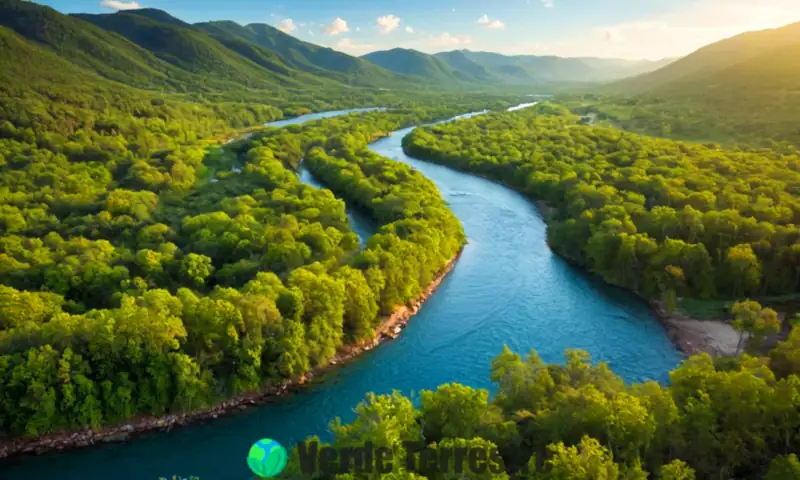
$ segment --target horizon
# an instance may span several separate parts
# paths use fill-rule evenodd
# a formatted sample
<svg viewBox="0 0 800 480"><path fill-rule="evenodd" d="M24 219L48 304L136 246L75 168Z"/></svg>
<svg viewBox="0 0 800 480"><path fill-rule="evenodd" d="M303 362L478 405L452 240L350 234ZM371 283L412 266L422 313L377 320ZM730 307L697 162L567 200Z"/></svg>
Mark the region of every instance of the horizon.
<svg viewBox="0 0 800 480"><path fill-rule="evenodd" d="M409 0L400 7L385 0L349 0L338 2L311 0L274 1L256 4L251 0L231 0L223 4L209 0L43 0L36 2L64 13L113 13L117 11L148 8L162 10L188 23L229 20L241 24L262 23L270 25L301 40L359 57L373 52L402 48L430 54L458 50L517 55L659 61L683 57L706 45L746 32L787 26L800 20L800 3L793 0L764 0L752 6L748 0L652 0L645 5L637 0L511 0L506 4L487 7L476 0L444 0L432 5L422 0Z"/></svg>

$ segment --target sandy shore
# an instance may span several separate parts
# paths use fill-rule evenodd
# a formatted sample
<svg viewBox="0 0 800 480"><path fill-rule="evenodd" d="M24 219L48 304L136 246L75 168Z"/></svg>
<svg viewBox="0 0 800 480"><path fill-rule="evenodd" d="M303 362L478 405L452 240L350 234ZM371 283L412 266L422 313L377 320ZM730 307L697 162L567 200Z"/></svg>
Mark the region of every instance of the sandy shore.
<svg viewBox="0 0 800 480"><path fill-rule="evenodd" d="M396 338L409 321L421 308L455 266L461 251L452 258L418 297L406 305L399 306L391 315L384 317L373 338L360 344L344 346L329 363L299 377L287 380L277 385L258 392L253 392L228 399L210 408L184 413L164 415L159 417L145 416L136 417L124 423L95 430L89 428L66 431L34 438L18 438L0 441L0 459L23 454L34 454L75 449L103 443L120 442L129 440L138 435L160 431L167 431L180 426L212 420L226 414L246 409L251 406L265 403L303 387L312 378L335 366L346 362L390 339Z"/></svg>
<svg viewBox="0 0 800 480"><path fill-rule="evenodd" d="M729 324L720 320L713 320L701 321L678 313L668 312L663 308L663 303L651 300L650 305L655 315L665 326L670 339L685 355L693 355L701 353L707 353L713 356L732 356L736 354L739 341L739 333Z"/></svg>

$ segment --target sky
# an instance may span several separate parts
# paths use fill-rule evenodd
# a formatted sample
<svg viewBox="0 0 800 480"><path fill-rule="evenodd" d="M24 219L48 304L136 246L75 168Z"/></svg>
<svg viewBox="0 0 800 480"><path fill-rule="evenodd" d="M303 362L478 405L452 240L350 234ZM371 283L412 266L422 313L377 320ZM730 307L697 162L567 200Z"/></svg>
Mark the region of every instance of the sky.
<svg viewBox="0 0 800 480"><path fill-rule="evenodd" d="M591 56L595 57L655 60L683 56L705 45L746 31L773 28L800 21L800 0L408 0L38 0L64 13L110 13L121 9L140 8L159 8L189 23L213 20L232 20L244 25L251 23L268 23L300 39L356 55L398 47L410 48L429 53L459 49L517 54L555 55L569 57Z"/></svg>

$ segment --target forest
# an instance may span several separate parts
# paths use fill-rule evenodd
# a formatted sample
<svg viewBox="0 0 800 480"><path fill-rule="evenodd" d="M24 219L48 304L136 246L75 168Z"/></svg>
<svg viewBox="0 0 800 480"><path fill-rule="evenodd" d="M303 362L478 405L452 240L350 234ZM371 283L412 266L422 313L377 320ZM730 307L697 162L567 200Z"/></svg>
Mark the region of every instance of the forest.
<svg viewBox="0 0 800 480"><path fill-rule="evenodd" d="M741 298L752 296L793 294L800 288L800 231L796 226L800 221L798 152L748 148L729 148L643 136L615 128L583 125L579 118L557 104L543 104L526 111L492 114L446 125L417 129L404 139L404 150L415 156L498 180L547 205L549 212L548 244L560 255L599 274L607 282L627 288L647 298L695 297L700 298Z"/></svg>
<svg viewBox="0 0 800 480"><path fill-rule="evenodd" d="M370 394L356 409L356 420L346 425L337 419L330 424L333 448L363 446L367 442L392 450L393 471L380 478L416 480L461 478L502 480L513 478L543 480L648 480L740 479L793 480L800 477L800 383L796 374L787 375L775 368L787 354L794 356L794 372L799 370L800 328L796 328L790 340L777 346L770 357L744 357L716 361L707 355L693 356L671 373L669 387L656 382L628 385L601 362L594 365L586 351L566 351L564 364L547 366L534 350L523 358L507 348L491 362L490 373L498 389L490 401L488 391L453 383L439 386L435 391L422 390L415 402L397 392L387 395ZM302 472L296 447L281 478L312 478ZM479 451L481 462L436 453L456 447ZM356 474L351 463L336 479L379 478L375 475ZM314 437L306 439L306 445L319 444L318 452L325 446ZM318 475L313 478L334 478L334 475Z"/></svg>
<svg viewBox="0 0 800 480"><path fill-rule="evenodd" d="M457 252L464 239L459 225L428 180L386 159L374 158L367 164L355 163L352 151L362 152L369 139L392 129L473 109L509 106L511 99L485 95L440 95L437 104L422 96L412 100L404 94L356 90L348 97L317 89L318 98L292 97L303 109L273 98L271 105L199 100L141 90L107 81L6 32L4 37L19 55L8 62L0 111L0 191L2 195L0 254L0 429L4 436L37 436L66 429L117 423L134 415L189 411L240 393L258 390L327 363L341 346L369 337L380 317L416 295ZM294 171L308 151L322 162L353 162L350 175L359 174L358 203L383 227L362 252L348 225L343 203L328 192L301 184ZM220 142L247 127L309 111L367 104L381 100L394 111L317 122L304 127L271 128L221 148ZM400 261L407 256L419 259L416 263Z"/></svg>
<svg viewBox="0 0 800 480"><path fill-rule="evenodd" d="M9 161L0 178L7 198L0 249L0 318L4 319L0 333L0 428L8 435L39 435L64 429L115 423L142 413L154 415L196 409L232 395L260 389L326 364L343 345L369 338L381 317L416 296L460 249L465 240L461 227L429 180L404 165L367 153L366 144L378 135L407 124L451 113L462 105L381 112L318 121L284 129L268 128L224 149L177 146L145 157L120 145L123 156L84 158L91 141L39 146L14 137L3 139ZM304 156L309 169L373 217L380 228L362 250L348 225L343 203L329 192L301 184L293 170Z"/></svg>
<svg viewBox="0 0 800 480"><path fill-rule="evenodd" d="M416 296L457 253L465 241L462 229L430 181L406 167L365 152L368 141L394 129L471 110L508 107L517 99L510 95L413 92L343 84L341 73L305 72L299 63L271 78L256 61L241 59L242 43L218 28L190 26L160 11L148 10L104 16L68 16L29 2L0 0L0 39L0 285L0 438L41 435L71 429L115 424L139 414L160 415L211 406L225 398L278 384L329 362L341 347L369 338L381 317ZM362 250L348 223L343 202L327 191L301 184L295 172L304 156L310 169L371 216L380 230ZM284 128L260 128L263 123L314 111L372 105L391 109ZM319 60L320 55L363 62L331 50L317 51L297 41L292 45ZM160 36L183 39L164 52L162 43L144 41ZM250 56L270 51L251 46ZM261 35L283 35L267 29Z"/></svg>
<svg viewBox="0 0 800 480"><path fill-rule="evenodd" d="M418 408L402 395L370 396L359 406L357 419L351 425L331 424L335 445L354 445L353 436L392 448L397 458L415 457L417 471L402 464L396 478L446 478L457 467L468 473L473 466L423 462L426 451L453 445L471 445L501 458L502 470L473 472L472 478L591 479L693 479L730 478L780 480L800 479L800 402L800 321L789 319L790 334L770 349L762 342L781 328L779 313L752 300L739 300L730 309L733 327L752 335L741 356L713 358L705 354L690 357L671 373L668 386L650 383L626 385L602 363L592 364L587 352L567 351L565 365L545 365L533 350L525 359L507 349L492 362L491 377L499 389L491 401L487 392L455 384L421 392ZM739 299L769 295L795 295L799 287L798 248L797 151L791 148L728 147L649 137L607 126L590 125L563 105L545 102L530 110L493 114L453 123L416 129L403 140L406 153L501 182L537 201L548 222L548 244L559 254L601 276L606 281L674 307L677 296ZM427 447L409 452L398 439L411 439Z"/></svg>
<svg viewBox="0 0 800 480"><path fill-rule="evenodd" d="M364 61L292 39L265 25L236 26L224 21L190 25L155 9L106 15L65 15L31 2L0 0L0 321L0 439L30 437L203 408L235 395L262 390L327 364L341 349L371 338L382 317L417 296L467 242L464 231L432 182L411 168L371 153L366 145L393 130L474 110L501 110L522 100L514 95L447 92L436 85L412 81ZM738 148L651 138L612 128L587 126L564 108L549 103L529 111L500 113L414 131L403 143L410 154L504 182L552 208L548 242L559 254L644 297L673 301L680 296L740 298L795 293L800 285L798 156L788 143ZM784 478L800 475L800 379L800 326L763 356L756 348L733 360L694 356L672 373L670 385L628 385L584 352L568 351L563 365L545 365L533 351L525 359L506 349L490 366L498 395L455 384L420 393L419 407L400 394L367 396L353 424L332 423L335 446L354 446L369 440L407 457L402 441L416 441L431 449L470 446L501 455L503 472L469 478L492 478L605 479ZM775 327L776 313L751 300L735 305L736 327L760 335ZM278 129L262 124L311 112L364 106L386 107L386 111L349 115ZM362 249L349 226L342 199L368 214L379 228ZM422 467L413 472L400 468L385 478L457 478ZM298 181L300 163L331 190L313 188ZM285 475L298 473L294 462Z"/></svg>

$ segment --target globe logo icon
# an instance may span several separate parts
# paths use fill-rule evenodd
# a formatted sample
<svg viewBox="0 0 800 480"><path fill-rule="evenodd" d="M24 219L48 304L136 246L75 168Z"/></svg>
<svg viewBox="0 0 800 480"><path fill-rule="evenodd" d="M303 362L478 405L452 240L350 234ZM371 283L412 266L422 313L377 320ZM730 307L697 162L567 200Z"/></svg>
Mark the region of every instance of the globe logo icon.
<svg viewBox="0 0 800 480"><path fill-rule="evenodd" d="M259 477L266 478L274 477L283 471L286 466L287 460L287 450L276 441L268 438L259 440L251 446L247 459L247 463L252 472Z"/></svg>

